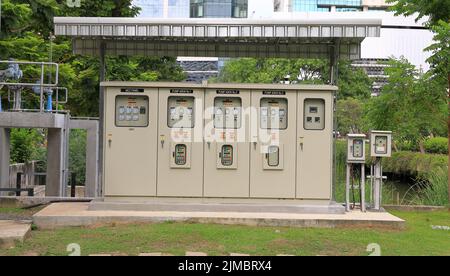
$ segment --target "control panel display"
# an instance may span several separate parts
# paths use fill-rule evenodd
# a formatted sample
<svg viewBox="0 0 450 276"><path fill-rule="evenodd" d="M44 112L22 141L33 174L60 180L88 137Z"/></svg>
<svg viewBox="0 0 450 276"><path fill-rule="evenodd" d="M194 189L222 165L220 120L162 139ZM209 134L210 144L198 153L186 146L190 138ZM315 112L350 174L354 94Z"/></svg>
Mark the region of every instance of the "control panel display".
<svg viewBox="0 0 450 276"><path fill-rule="evenodd" d="M234 161L233 154L233 146L229 145L224 145L223 147L222 145L221 156L221 162L223 166L232 166Z"/></svg>
<svg viewBox="0 0 450 276"><path fill-rule="evenodd" d="M240 129L242 125L242 102L241 98L234 97L230 98L219 97L215 99L214 106L214 127L218 129Z"/></svg>
<svg viewBox="0 0 450 276"><path fill-rule="evenodd" d="M260 113L261 125L261 129L276 129L283 130L287 129L288 123L288 100L283 98L276 99L274 98L263 98L261 101Z"/></svg>
<svg viewBox="0 0 450 276"><path fill-rule="evenodd" d="M267 162L269 167L275 167L279 166L280 162L280 150L278 146L269 146L268 149L268 153L266 154Z"/></svg>
<svg viewBox="0 0 450 276"><path fill-rule="evenodd" d="M194 107L194 97L169 97L168 102L168 127L173 128L194 128L195 124Z"/></svg>
<svg viewBox="0 0 450 276"><path fill-rule="evenodd" d="M387 136L376 136L375 139L375 152L378 154L387 154L388 150L388 140Z"/></svg>
<svg viewBox="0 0 450 276"><path fill-rule="evenodd" d="M149 124L149 100L147 96L131 96L121 95L116 97L115 123L117 127L147 127Z"/></svg>
<svg viewBox="0 0 450 276"><path fill-rule="evenodd" d="M175 152L173 153L174 155L175 164L179 166L183 166L186 165L187 159L187 146L183 144L179 144L175 146Z"/></svg>
<svg viewBox="0 0 450 276"><path fill-rule="evenodd" d="M353 150L353 157L356 158L362 158L364 155L364 141L361 139L356 139L354 140L353 141L353 146L352 144Z"/></svg>
<svg viewBox="0 0 450 276"><path fill-rule="evenodd" d="M325 130L325 101L322 99L306 99L304 105L304 126L305 130Z"/></svg>

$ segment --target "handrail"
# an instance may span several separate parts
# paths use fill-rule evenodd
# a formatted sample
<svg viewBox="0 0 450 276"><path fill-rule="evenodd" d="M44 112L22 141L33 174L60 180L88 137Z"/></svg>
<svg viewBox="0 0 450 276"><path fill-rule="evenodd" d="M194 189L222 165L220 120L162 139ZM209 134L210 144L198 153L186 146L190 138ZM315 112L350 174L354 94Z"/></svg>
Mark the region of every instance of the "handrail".
<svg viewBox="0 0 450 276"><path fill-rule="evenodd" d="M0 64L7 64L30 65L40 65L40 79L39 83L23 83L19 82L15 83L11 82L0 82L0 86L17 86L30 87L34 87L38 86L40 89L40 112L44 112L44 88L53 88L58 86L59 78L59 64L51 62L32 62L28 61L2 60ZM47 66L55 67L55 79L54 83L45 83L45 67Z"/></svg>

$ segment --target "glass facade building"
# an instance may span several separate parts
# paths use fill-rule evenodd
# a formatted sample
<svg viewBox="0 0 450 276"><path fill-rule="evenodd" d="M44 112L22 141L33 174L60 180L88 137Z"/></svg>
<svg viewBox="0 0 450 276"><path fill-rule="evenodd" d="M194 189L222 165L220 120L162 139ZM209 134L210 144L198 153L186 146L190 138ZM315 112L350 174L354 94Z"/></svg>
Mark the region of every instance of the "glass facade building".
<svg viewBox="0 0 450 276"><path fill-rule="evenodd" d="M190 17L193 18L248 18L248 0L190 0Z"/></svg>
<svg viewBox="0 0 450 276"><path fill-rule="evenodd" d="M331 7L335 7L337 12L352 11L362 11L362 0L292 0L291 5L292 11L297 12L326 12L330 11Z"/></svg>
<svg viewBox="0 0 450 276"><path fill-rule="evenodd" d="M168 0L168 17L171 18L188 18L189 16L189 10L190 0Z"/></svg>
<svg viewBox="0 0 450 276"><path fill-rule="evenodd" d="M133 4L139 7L141 7L141 11L140 16L143 17L158 18L162 18L164 15L163 7L164 3L164 0L133 0Z"/></svg>

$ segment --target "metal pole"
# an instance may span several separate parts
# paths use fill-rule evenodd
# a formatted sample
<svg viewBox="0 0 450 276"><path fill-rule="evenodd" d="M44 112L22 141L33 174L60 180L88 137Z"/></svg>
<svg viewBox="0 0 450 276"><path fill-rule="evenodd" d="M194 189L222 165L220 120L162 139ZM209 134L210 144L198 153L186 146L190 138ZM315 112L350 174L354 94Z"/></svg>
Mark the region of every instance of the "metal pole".
<svg viewBox="0 0 450 276"><path fill-rule="evenodd" d="M333 146L332 144L333 150L333 158L332 179L333 177L332 184L332 200L336 202L337 168L337 152L336 148L337 134L337 123L338 125L337 116L337 108L338 92L335 92L334 96L333 121ZM338 85L338 61L340 57L340 41L338 38L331 47L330 54L330 81L331 85Z"/></svg>
<svg viewBox="0 0 450 276"><path fill-rule="evenodd" d="M365 163L361 164L361 184L360 190L361 196L361 210L362 212L366 212L366 208L365 193L365 181L366 183L365 176Z"/></svg>
<svg viewBox="0 0 450 276"><path fill-rule="evenodd" d="M103 158L104 136L103 132L104 128L103 122L104 116L104 89L100 85L99 94L100 92L99 99L99 144L98 167L98 186L99 196L102 196L103 192L103 173L102 168ZM106 58L105 60L106 52L106 43L101 41L100 50L100 82L106 81Z"/></svg>
<svg viewBox="0 0 450 276"><path fill-rule="evenodd" d="M22 173L18 172L17 174L16 183L16 196L19 197L21 196L21 185L22 177Z"/></svg>
<svg viewBox="0 0 450 276"><path fill-rule="evenodd" d="M374 170L374 166L375 165L371 164L370 169L370 199L369 197L370 201L370 203L373 207L373 184Z"/></svg>
<svg viewBox="0 0 450 276"><path fill-rule="evenodd" d="M381 209L381 185L382 181L381 162L381 158L377 157L376 159L375 168L374 190L374 209L378 211Z"/></svg>
<svg viewBox="0 0 450 276"><path fill-rule="evenodd" d="M350 212L350 175L351 171L350 164L347 163L346 168L346 211L349 212Z"/></svg>
<svg viewBox="0 0 450 276"><path fill-rule="evenodd" d="M40 88L40 112L44 112L44 79L44 73L45 67L43 63L41 65L41 71Z"/></svg>
<svg viewBox="0 0 450 276"><path fill-rule="evenodd" d="M76 195L76 173L72 173L71 176L71 197L75 197Z"/></svg>

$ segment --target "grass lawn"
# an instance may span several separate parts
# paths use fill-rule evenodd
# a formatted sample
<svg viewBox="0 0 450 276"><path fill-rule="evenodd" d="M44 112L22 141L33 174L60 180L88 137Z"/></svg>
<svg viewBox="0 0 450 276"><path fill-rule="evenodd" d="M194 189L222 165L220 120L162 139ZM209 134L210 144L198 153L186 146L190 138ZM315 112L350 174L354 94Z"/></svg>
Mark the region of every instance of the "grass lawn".
<svg viewBox="0 0 450 276"><path fill-rule="evenodd" d="M13 207L0 207L0 220L31 220L32 216L37 212L44 208L44 206L40 206L35 208L25 209Z"/></svg>
<svg viewBox="0 0 450 276"><path fill-rule="evenodd" d="M450 215L449 211L423 212L412 212L394 211L391 213L407 220L407 227L404 231L385 229L356 229L350 228L328 229L309 229L262 227L230 226L175 223L168 223L144 225L116 225L91 228L69 228L52 231L35 230L25 244L9 249L0 249L0 255L27 255L31 254L48 255L67 255L66 249L68 244L77 243L81 246L81 254L85 255L102 253L136 255L140 253L161 252L176 255L184 255L186 251L204 252L210 255L227 255L231 253L241 253L253 255L274 255L278 254L301 255L369 255L366 249L369 244L376 243L380 245L382 255L450 255L450 230L433 230L431 226L450 226Z"/></svg>

